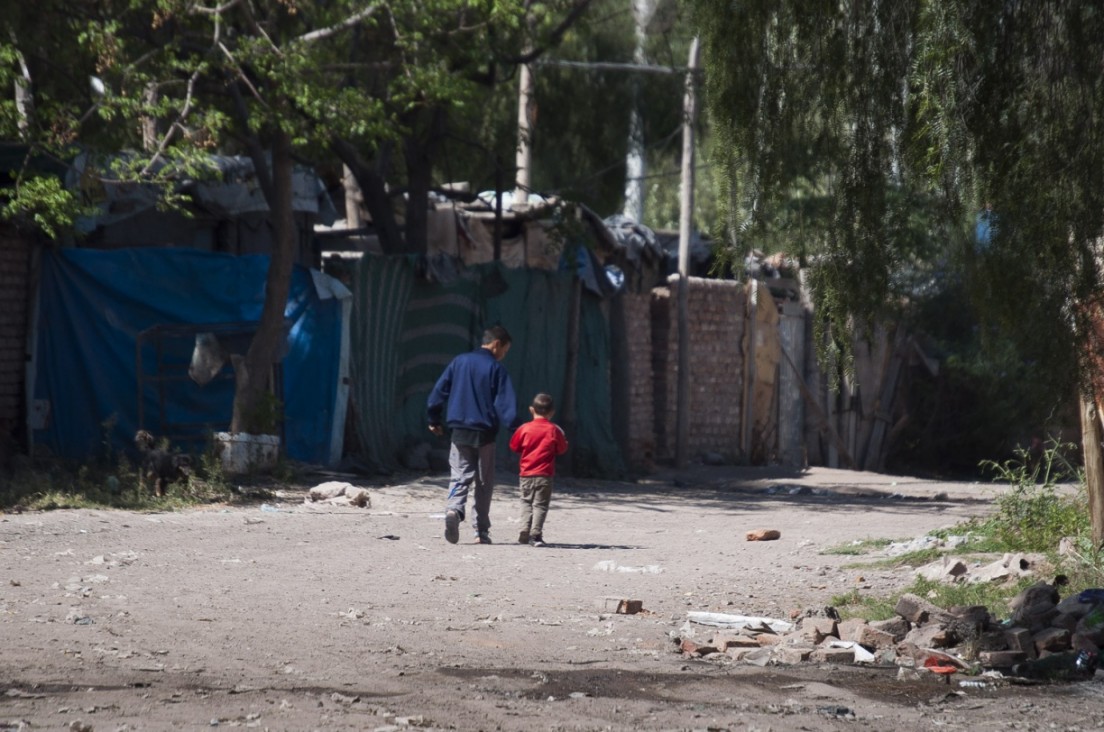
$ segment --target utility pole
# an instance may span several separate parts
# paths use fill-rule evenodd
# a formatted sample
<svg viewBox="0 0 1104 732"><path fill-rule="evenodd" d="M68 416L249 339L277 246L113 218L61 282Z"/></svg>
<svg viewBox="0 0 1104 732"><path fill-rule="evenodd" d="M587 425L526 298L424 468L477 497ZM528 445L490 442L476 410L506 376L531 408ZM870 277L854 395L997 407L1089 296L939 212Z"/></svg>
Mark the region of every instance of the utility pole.
<svg viewBox="0 0 1104 732"><path fill-rule="evenodd" d="M676 426L676 466L681 468L687 465L690 398L690 351L688 317L689 261L689 246L692 222L694 175L694 126L696 118L696 99L695 88L699 49L699 40L696 36L691 43L685 86L680 193L679 255L678 260L679 271L677 301L678 349L677 407Z"/></svg>

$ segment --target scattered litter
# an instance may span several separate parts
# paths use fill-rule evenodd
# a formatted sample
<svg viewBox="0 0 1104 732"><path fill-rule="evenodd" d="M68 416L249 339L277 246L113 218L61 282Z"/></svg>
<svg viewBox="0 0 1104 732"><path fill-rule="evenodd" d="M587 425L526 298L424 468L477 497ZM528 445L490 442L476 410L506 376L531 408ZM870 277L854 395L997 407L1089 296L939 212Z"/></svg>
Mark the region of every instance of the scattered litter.
<svg viewBox="0 0 1104 732"><path fill-rule="evenodd" d="M860 644L854 641L837 640L828 642L828 647L835 648L852 649L854 653L854 663L872 663L876 660L876 656L865 648Z"/></svg>
<svg viewBox="0 0 1104 732"><path fill-rule="evenodd" d="M686 614L690 622L717 627L733 629L745 629L754 630L762 628L774 633L788 633L795 629L795 625L787 621L772 618L708 612L692 611Z"/></svg>
<svg viewBox="0 0 1104 732"><path fill-rule="evenodd" d="M263 512L278 512L281 510L274 506L267 503L262 503L260 510Z"/></svg>
<svg viewBox="0 0 1104 732"><path fill-rule="evenodd" d="M304 503L319 502L350 504L362 508L369 507L371 502L369 493L367 489L355 486L347 482L329 481L312 487L309 491Z"/></svg>
<svg viewBox="0 0 1104 732"><path fill-rule="evenodd" d="M635 566L619 565L615 560L604 560L594 564L593 569L599 571L626 573L656 574L660 573L664 570L658 565Z"/></svg>
<svg viewBox="0 0 1104 732"><path fill-rule="evenodd" d="M817 712L825 716L839 718L854 718L854 712L849 708L845 706L835 705L817 706Z"/></svg>

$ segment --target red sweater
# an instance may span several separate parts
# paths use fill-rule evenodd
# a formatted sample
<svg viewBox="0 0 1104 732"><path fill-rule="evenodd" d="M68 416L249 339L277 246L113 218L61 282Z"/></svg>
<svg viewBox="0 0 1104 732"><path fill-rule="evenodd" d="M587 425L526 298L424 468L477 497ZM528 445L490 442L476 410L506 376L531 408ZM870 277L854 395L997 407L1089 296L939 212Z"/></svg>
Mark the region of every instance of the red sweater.
<svg viewBox="0 0 1104 732"><path fill-rule="evenodd" d="M518 428L511 438L509 445L511 450L520 453L520 477L553 476L555 472L555 458L565 453L568 447L564 432L560 427L547 419L541 417L537 417Z"/></svg>

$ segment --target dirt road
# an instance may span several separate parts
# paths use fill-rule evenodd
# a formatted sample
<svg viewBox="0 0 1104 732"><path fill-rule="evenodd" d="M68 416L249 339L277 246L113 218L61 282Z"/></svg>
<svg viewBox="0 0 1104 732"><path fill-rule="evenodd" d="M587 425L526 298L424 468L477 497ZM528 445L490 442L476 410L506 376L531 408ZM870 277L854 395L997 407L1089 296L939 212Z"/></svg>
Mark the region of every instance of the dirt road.
<svg viewBox="0 0 1104 732"><path fill-rule="evenodd" d="M688 611L703 610L787 618L791 609L814 608L851 589L880 594L909 583L906 571L845 568L856 558L821 552L863 538L908 539L987 511L995 489L986 484L950 484L820 469L794 474L774 469L699 468L635 483L560 481L546 529L549 548L516 545L515 486L500 485L492 511L494 546L475 545L466 530L457 546L443 540L444 475L372 486L370 508L303 503L307 482L266 503L151 514L99 511L61 511L0 516L0 729L155 730L237 727L279 730L384 730L408 727L472 730L1098 729L1104 726L1104 681L1057 686L966 688L930 681L897 681L895 668L811 665L758 667L718 660L690 660L675 652L671 637L684 634ZM643 600L644 613L608 615L597 606L606 597ZM747 542L746 532L759 527L782 531L778 542Z"/></svg>

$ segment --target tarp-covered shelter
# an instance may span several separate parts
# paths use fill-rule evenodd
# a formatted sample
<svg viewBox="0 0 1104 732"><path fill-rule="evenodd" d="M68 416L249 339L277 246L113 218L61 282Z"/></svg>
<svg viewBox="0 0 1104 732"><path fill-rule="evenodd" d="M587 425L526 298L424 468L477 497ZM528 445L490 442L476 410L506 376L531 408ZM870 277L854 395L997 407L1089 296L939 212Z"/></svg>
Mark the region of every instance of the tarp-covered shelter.
<svg viewBox="0 0 1104 732"><path fill-rule="evenodd" d="M610 336L604 299L577 284L575 272L509 268L500 263L480 264L458 270L458 276L448 282L431 282L421 275L416 258L367 255L356 269L354 290L352 399L361 453L375 465L391 466L404 446L432 439L426 429L425 399L443 370L454 355L478 347L484 326L499 322L510 331L514 343L504 362L517 390L520 415L537 392L550 392L557 401L557 421L564 425L572 442L571 463L576 473L614 475L625 471L623 457L613 435L610 390ZM499 460L504 466L517 464L506 444L508 432L499 434ZM571 312L577 301L577 319Z"/></svg>
<svg viewBox="0 0 1104 732"><path fill-rule="evenodd" d="M200 450L212 432L228 428L234 391L233 368L227 363L202 387L187 375L198 336L213 333L221 340L227 354L245 349L263 309L268 255L235 256L189 249L134 248L109 251L85 249L44 250L31 338L33 342L29 389L31 440L66 458L86 458L103 452L105 445L116 451L128 450L139 427ZM331 465L340 458L347 401L349 291L336 280L317 271L296 266L285 313L287 333L286 354L279 365L278 397L283 401L283 444L289 458Z"/></svg>
<svg viewBox="0 0 1104 732"><path fill-rule="evenodd" d="M112 172L112 166L127 164L125 155L98 160L82 154L76 158L66 176L66 187L80 192L83 200L96 207L96 215L79 218L75 227L85 235L80 246L104 249L127 248L136 246L183 247L234 254L265 254L272 250L273 238L267 205L251 158L238 156L209 156L207 174L202 178L159 170L181 205L175 209L157 205L164 192L162 186L120 181ZM337 216L332 201L317 173L300 165L292 172L292 206L297 229L296 261L305 266L320 267L313 231L316 223L331 224Z"/></svg>

